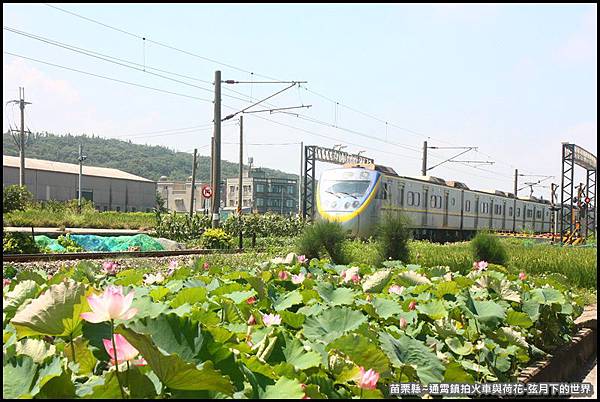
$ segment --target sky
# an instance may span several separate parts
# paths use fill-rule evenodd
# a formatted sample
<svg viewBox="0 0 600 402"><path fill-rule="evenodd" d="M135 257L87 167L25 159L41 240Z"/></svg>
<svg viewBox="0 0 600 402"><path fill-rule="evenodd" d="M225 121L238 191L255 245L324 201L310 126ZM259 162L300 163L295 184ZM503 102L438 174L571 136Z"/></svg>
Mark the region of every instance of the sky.
<svg viewBox="0 0 600 402"><path fill-rule="evenodd" d="M561 142L572 142L597 155L597 4L500 5L484 4L251 4L3 4L3 102L19 98L19 86L25 87L27 127L33 131L95 135L166 147L209 156L212 130L215 70L221 70L223 80L256 81L304 81L248 111L280 107L311 106L282 113L244 113L244 160L252 156L255 165L300 173L300 143L328 147L342 143L345 151L362 154L407 176L420 176L423 141L434 147L478 147L455 159L495 163L477 164L447 162L428 171L430 175L467 184L471 189L513 191L515 169L530 176L519 177L519 183L542 181L532 194L549 199L549 182L561 183ZM223 84L222 116L233 113L286 87L285 83ZM236 117L222 124L222 159L238 161L239 128ZM459 149L429 149L429 168L463 151ZM11 104L4 107L3 130L19 126L19 107ZM125 66L32 39L25 34L75 47L121 63ZM577 168L575 182L585 182L585 170ZM317 174L336 165L317 162ZM62 68L57 65L118 80L118 82ZM528 196L529 187L518 192Z"/></svg>

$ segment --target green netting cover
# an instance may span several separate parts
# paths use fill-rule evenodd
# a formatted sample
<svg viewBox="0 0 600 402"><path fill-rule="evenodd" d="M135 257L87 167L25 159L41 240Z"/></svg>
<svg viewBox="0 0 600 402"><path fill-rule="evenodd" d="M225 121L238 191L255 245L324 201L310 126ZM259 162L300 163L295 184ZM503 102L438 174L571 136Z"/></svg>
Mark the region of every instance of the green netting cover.
<svg viewBox="0 0 600 402"><path fill-rule="evenodd" d="M158 251L165 249L158 241L148 235L142 234L131 236L123 236L109 237L93 235L77 235L71 234L70 238L74 241L86 251L126 251L130 250L149 251ZM46 236L35 236L36 243L41 247L47 247L54 251L65 251L65 248L59 245L56 239L52 239Z"/></svg>

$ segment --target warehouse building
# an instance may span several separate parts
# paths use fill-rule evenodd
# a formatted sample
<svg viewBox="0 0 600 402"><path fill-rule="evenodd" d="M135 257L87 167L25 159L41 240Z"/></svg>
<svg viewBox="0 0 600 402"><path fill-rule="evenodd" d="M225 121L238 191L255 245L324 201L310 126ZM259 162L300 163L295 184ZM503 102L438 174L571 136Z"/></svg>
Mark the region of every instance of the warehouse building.
<svg viewBox="0 0 600 402"><path fill-rule="evenodd" d="M111 210L129 212L151 212L154 206L156 198L156 182L117 169L88 166L84 165L82 171L82 198L93 201L96 208L101 211ZM79 165L44 160L25 158L25 185L33 195L35 200L40 201L50 200L65 201L78 198L78 187ZM19 157L3 155L3 187L19 183Z"/></svg>

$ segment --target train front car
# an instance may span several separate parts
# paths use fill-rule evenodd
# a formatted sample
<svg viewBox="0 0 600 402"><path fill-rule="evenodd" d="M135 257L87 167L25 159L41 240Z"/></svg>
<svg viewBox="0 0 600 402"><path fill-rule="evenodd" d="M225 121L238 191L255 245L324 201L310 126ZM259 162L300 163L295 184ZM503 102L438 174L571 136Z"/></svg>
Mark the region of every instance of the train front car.
<svg viewBox="0 0 600 402"><path fill-rule="evenodd" d="M360 168L339 168L323 172L318 183L317 194L317 210L320 217L325 220L340 222L345 229L351 231L353 235L364 237L368 236L372 230L376 216L376 206L374 200L381 178L381 172Z"/></svg>

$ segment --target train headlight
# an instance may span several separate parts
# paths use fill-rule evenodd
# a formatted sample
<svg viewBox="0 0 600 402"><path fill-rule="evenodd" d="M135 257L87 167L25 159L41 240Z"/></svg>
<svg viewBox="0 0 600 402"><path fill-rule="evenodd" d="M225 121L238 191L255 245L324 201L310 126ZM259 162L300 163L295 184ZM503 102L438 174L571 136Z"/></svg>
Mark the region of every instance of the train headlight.
<svg viewBox="0 0 600 402"><path fill-rule="evenodd" d="M369 173L367 172L362 172L361 174L361 178L367 179L369 177Z"/></svg>
<svg viewBox="0 0 600 402"><path fill-rule="evenodd" d="M331 208L335 208L337 206L337 202L335 201L334 200L331 204Z"/></svg>
<svg viewBox="0 0 600 402"><path fill-rule="evenodd" d="M346 202L344 206L345 209L349 209L350 205L351 205L350 202Z"/></svg>
<svg viewBox="0 0 600 402"><path fill-rule="evenodd" d="M359 201L354 201L352 205L354 208L358 207L359 205Z"/></svg>

